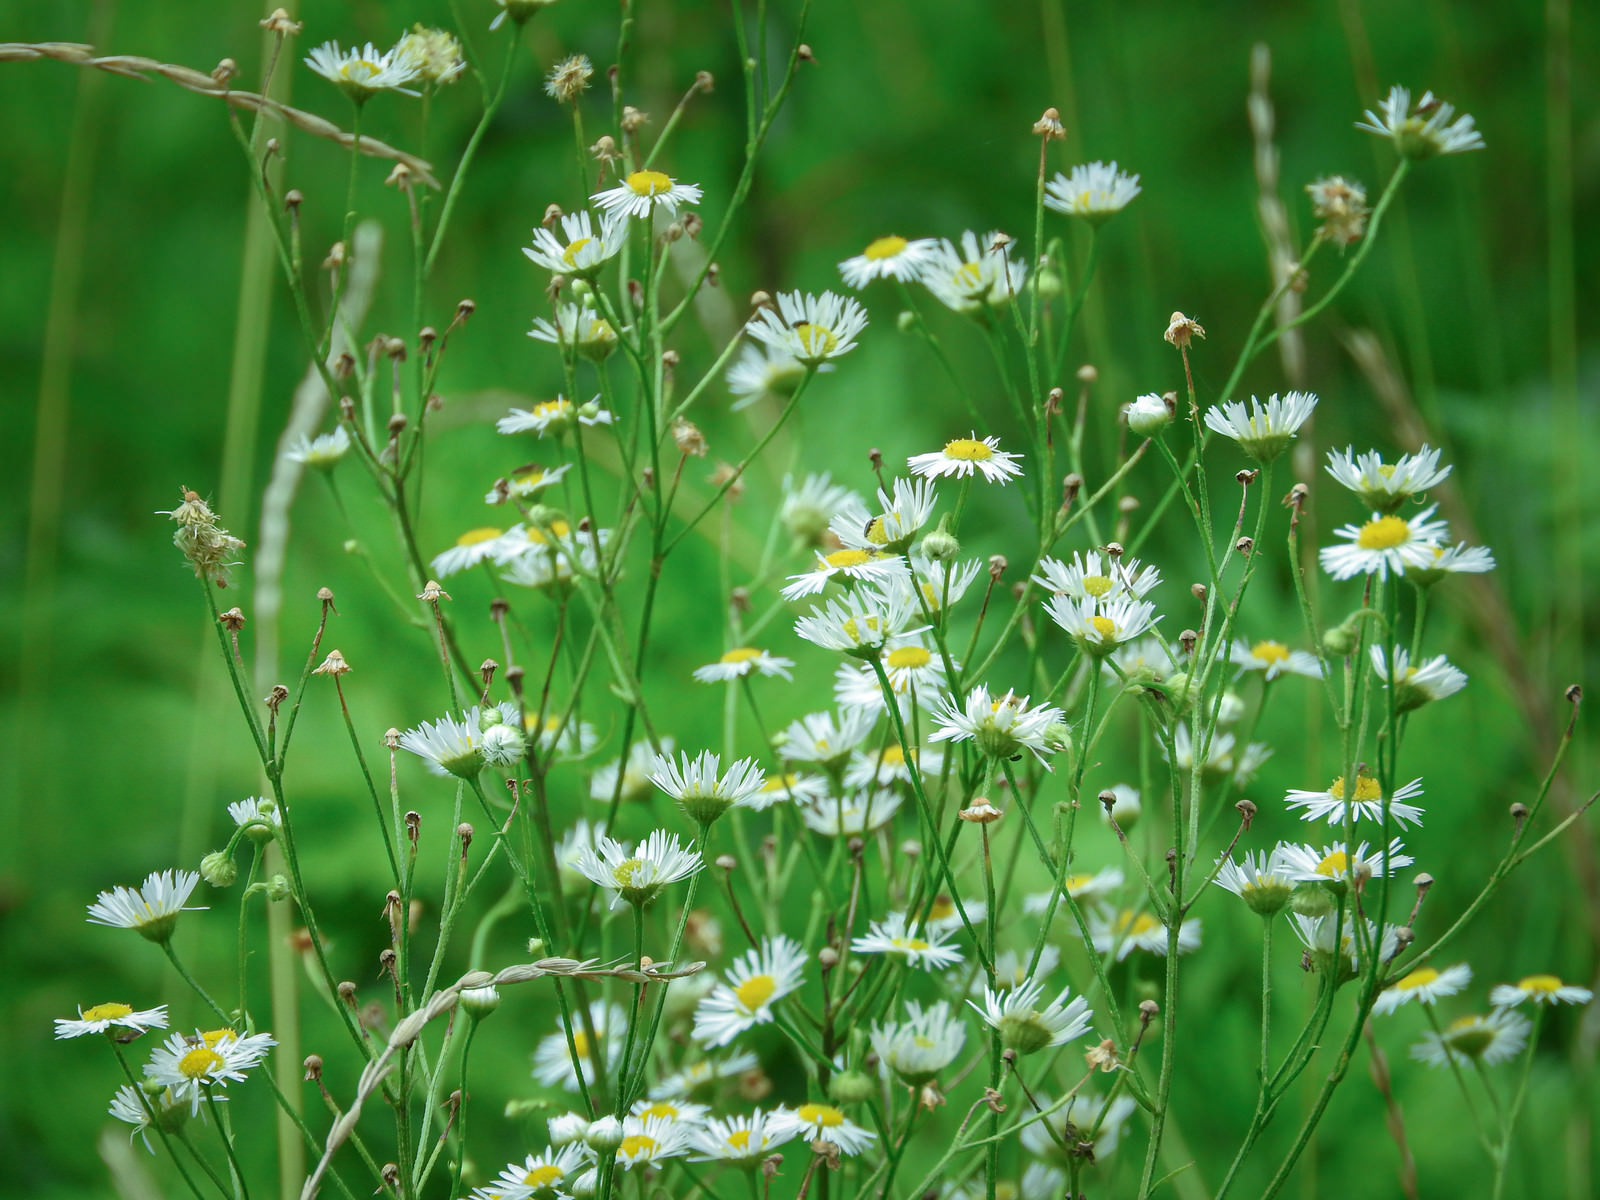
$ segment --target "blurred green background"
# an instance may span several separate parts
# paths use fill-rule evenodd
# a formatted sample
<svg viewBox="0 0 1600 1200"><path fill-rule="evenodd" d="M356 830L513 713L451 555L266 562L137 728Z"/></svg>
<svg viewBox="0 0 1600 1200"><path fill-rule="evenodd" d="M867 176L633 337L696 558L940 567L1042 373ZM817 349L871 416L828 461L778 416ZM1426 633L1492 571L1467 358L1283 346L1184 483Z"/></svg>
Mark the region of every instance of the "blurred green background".
<svg viewBox="0 0 1600 1200"><path fill-rule="evenodd" d="M1393 155L1352 124L1392 82L1433 89L1475 115L1489 149L1417 169L1360 279L1305 335L1302 376L1267 354L1245 379L1260 394L1298 385L1320 393L1316 445L1406 449L1401 425L1419 413L1462 493L1501 570L1449 592L1432 643L1474 678L1463 698L1415 720L1406 765L1428 781L1429 821L1414 846L1439 883L1425 911L1436 924L1473 894L1507 835L1506 806L1528 796L1566 712L1561 688L1591 676L1600 616L1585 594L1600 552L1595 391L1600 139L1595 11L1561 4L1062 4L817 0L806 35L815 52L772 136L740 230L721 258L726 311L679 336L687 378L759 289L838 286L834 264L883 232L954 236L967 227L1029 236L1038 113L1057 105L1069 131L1051 166L1109 157L1141 175L1144 193L1105 230L1099 273L1071 359L1100 369L1092 410L1103 449L1117 404L1182 383L1176 356L1159 337L1174 308L1198 316L1210 337L1194 356L1202 399L1212 398L1268 285L1245 103L1252 44L1270 47L1283 199L1299 241L1310 226L1303 183L1339 171L1379 189ZM7 115L0 195L0 477L5 480L0 549L0 923L6 979L0 987L0 1140L8 1163L0 1193L50 1198L108 1194L94 1147L115 1069L88 1045L51 1043L50 1018L116 994L150 1004L176 983L151 946L82 921L95 891L201 855L225 838L223 805L259 790L240 723L222 686L201 598L160 517L185 484L211 497L235 532L254 542L259 496L304 358L282 282L270 286L258 415L229 405L249 193L241 157L215 100L48 62L0 63L0 111ZM615 7L564 0L529 25L508 102L488 136L437 273L426 319L442 327L462 295L478 305L444 372L423 529L426 554L483 520L480 495L518 460L487 427L509 398L556 391L556 363L524 336L544 282L517 251L549 202L575 205L570 124L538 84L544 68L568 52L613 61ZM350 527L312 479L295 506L281 658L291 679L327 584L342 611L329 636L355 666L350 695L366 728L405 727L443 708L429 641L401 628L347 537L399 580L389 530L352 487ZM895 328L892 297L869 294L876 325L838 374L819 382L774 460L867 483L866 447L900 458L954 436L965 421L934 362ZM641 2L628 100L662 119L701 68L720 86L691 105L669 169L704 186L713 224L739 168L739 73L725 5ZM383 872L334 708L309 709L295 768L307 868L339 956L365 988L379 947ZM1589 982L1600 915L1592 822L1512 882L1460 947L1484 986L1539 969ZM232 56L247 87L260 72L260 9L234 3L10 3L0 5L0 39L81 42L203 69ZM1565 1013L1547 1023L1512 1179L1513 1195L1591 1194L1594 1030ZM1208 1163L1236 1141L1250 1110L1255 983L1219 954L1194 959L1186 1016L1234 1069L1179 1077L1183 1134ZM1425 1194L1478 1194L1483 1176L1447 1078L1405 1062L1412 1013L1383 1028ZM1392 1191L1396 1157L1376 1094L1358 1062L1300 1172L1301 1194ZM673 566L650 683L658 701L721 646L714 556L694 542ZM446 4L306 5L291 78L292 102L346 124L345 102L297 61L321 40L389 42L414 20L454 27ZM470 78L439 99L423 146L414 102L381 97L365 130L448 167L480 111ZM339 236L345 161L328 143L276 131L288 149L286 184L304 190L308 260ZM402 200L367 162L358 205L388 224L387 277L366 332L403 330L409 317ZM1303 785L1304 709L1271 712L1261 731L1279 750L1252 795ZM967 548L1025 553L1015 499L985 499ZM737 459L763 414L728 416L716 390L697 414L717 456ZM469 658L496 653L481 579L454 589ZM775 722L822 705L828 666L806 655L798 691L773 705ZM549 1017L522 998L522 1018L495 1028L504 1054L522 1055ZM991 378L977 336L951 320L939 326L968 377ZM1202 904L1210 945L1254 935L1242 911ZM1593 787L1594 744L1581 733L1557 802ZM184 933L190 957L229 953L227 917ZM1177 592L1194 555L1177 536L1151 548ZM1279 573L1254 601L1290 635L1293 606ZM717 743L720 717L712 703L675 733L688 746ZM487 45L488 0L462 0L471 45ZM407 783L438 834L448 817L413 770ZM519 1151L510 1129L485 1132L484 1158ZM1358 515L1333 499L1312 517L1323 531ZM787 46L791 5L774 6L773 54ZM486 1075L487 1113L521 1088ZM530 931L506 925L496 945L510 959ZM1131 485L1148 503L1162 486L1153 468ZM1086 781L1097 788L1130 774L1109 764ZM776 480L757 474L750 486L765 505ZM1281 1148L1294 1112L1267 1139Z"/></svg>

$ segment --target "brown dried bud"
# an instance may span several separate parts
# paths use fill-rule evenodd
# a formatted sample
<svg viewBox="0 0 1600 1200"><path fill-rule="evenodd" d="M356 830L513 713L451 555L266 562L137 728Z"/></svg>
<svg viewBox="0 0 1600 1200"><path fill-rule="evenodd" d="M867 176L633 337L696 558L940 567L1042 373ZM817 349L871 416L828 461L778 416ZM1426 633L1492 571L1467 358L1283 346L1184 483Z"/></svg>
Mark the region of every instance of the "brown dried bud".
<svg viewBox="0 0 1600 1200"><path fill-rule="evenodd" d="M298 189L289 189L284 196L284 201L285 209L293 212L297 210L304 200L303 193Z"/></svg>
<svg viewBox="0 0 1600 1200"><path fill-rule="evenodd" d="M1249 830L1258 810L1256 805L1248 799L1242 799L1233 806L1241 815L1244 831Z"/></svg>
<svg viewBox="0 0 1600 1200"><path fill-rule="evenodd" d="M334 243L321 265L324 270L332 270L344 265L346 258L346 248L343 241Z"/></svg>
<svg viewBox="0 0 1600 1200"><path fill-rule="evenodd" d="M1208 594L1208 590L1205 584L1197 582L1191 586L1191 594L1199 601L1203 603L1206 599Z"/></svg>
<svg viewBox="0 0 1600 1200"><path fill-rule="evenodd" d="M987 797L974 797L971 805L958 811L958 818L966 822L985 825L995 822L1003 816L1003 812L994 806Z"/></svg>
<svg viewBox="0 0 1600 1200"><path fill-rule="evenodd" d="M380 1168L380 1173L385 1183L392 1189L397 1189L400 1181L400 1172L397 1164L390 1162L385 1164Z"/></svg>
<svg viewBox="0 0 1600 1200"><path fill-rule="evenodd" d="M1124 547L1118 542L1109 542L1102 548L1110 559L1114 562L1118 560L1124 555L1125 551Z"/></svg>
<svg viewBox="0 0 1600 1200"><path fill-rule="evenodd" d="M1062 484L1063 498L1063 507L1069 505L1074 501L1081 490L1085 482L1080 473L1073 472L1064 476Z"/></svg>
<svg viewBox="0 0 1600 1200"><path fill-rule="evenodd" d="M211 77L214 82L224 87L239 73L236 61L231 58L223 58L211 72Z"/></svg>
<svg viewBox="0 0 1600 1200"><path fill-rule="evenodd" d="M816 63L817 61L811 46L805 43L801 43L797 48L796 54L798 59L805 62Z"/></svg>
<svg viewBox="0 0 1600 1200"><path fill-rule="evenodd" d="M337 992L342 1001L353 1009L355 1006L357 994L357 985L350 981L343 981L337 985Z"/></svg>
<svg viewBox="0 0 1600 1200"><path fill-rule="evenodd" d="M341 652L337 649L332 649L321 664L311 672L316 675L330 675L337 676L348 673L351 669Z"/></svg>
<svg viewBox="0 0 1600 1200"><path fill-rule="evenodd" d="M1180 312L1175 312L1171 315L1169 326L1164 335L1165 340L1181 350L1188 348L1194 338L1205 339L1205 332L1202 326L1195 320L1186 316Z"/></svg>
<svg viewBox="0 0 1600 1200"><path fill-rule="evenodd" d="M1583 696L1583 690L1581 685L1577 684L1573 684L1566 689L1564 694L1567 701L1575 706L1581 703Z"/></svg>
<svg viewBox="0 0 1600 1200"><path fill-rule="evenodd" d="M404 815L403 819L406 829L408 839L415 848L420 837L421 814L415 810L408 810Z"/></svg>
<svg viewBox="0 0 1600 1200"><path fill-rule="evenodd" d="M636 132L651 121L649 115L636 107L627 104L623 110L621 121L621 128L624 134L631 134Z"/></svg>
<svg viewBox="0 0 1600 1200"><path fill-rule="evenodd" d="M678 417L673 421L672 436L681 454L688 456L703 457L707 454L708 446L704 436L697 426L682 417Z"/></svg>
<svg viewBox="0 0 1600 1200"><path fill-rule="evenodd" d="M282 36L290 36L298 34L304 25L300 22L294 21L286 10L280 7L274 10L270 15L259 22L260 27L265 30L276 33Z"/></svg>
<svg viewBox="0 0 1600 1200"><path fill-rule="evenodd" d="M750 596L748 588L740 586L731 589L729 596L730 609L740 613L748 613L751 607L750 602Z"/></svg>
<svg viewBox="0 0 1600 1200"><path fill-rule="evenodd" d="M219 615L218 621L230 632L237 633L242 629L246 622L245 616L240 608L236 606Z"/></svg>
<svg viewBox="0 0 1600 1200"><path fill-rule="evenodd" d="M713 93L715 84L714 77L709 71L701 70L696 72L693 88L705 94Z"/></svg>
<svg viewBox="0 0 1600 1200"><path fill-rule="evenodd" d="M1103 1073L1109 1073L1118 1067L1119 1057L1114 1040L1105 1039L1085 1052L1084 1059L1087 1066L1092 1070L1097 1069Z"/></svg>
<svg viewBox="0 0 1600 1200"><path fill-rule="evenodd" d="M1142 1024L1147 1025L1160 1013L1160 1006L1154 999L1146 999L1139 1004L1139 1011Z"/></svg>
<svg viewBox="0 0 1600 1200"><path fill-rule="evenodd" d="M1118 502L1118 510L1121 514L1128 515L1138 510L1141 505L1137 497L1130 495L1124 495Z"/></svg>
<svg viewBox="0 0 1600 1200"><path fill-rule="evenodd" d="M275 711L289 695L289 689L284 685L280 683L273 686L264 702L269 708Z"/></svg>
<svg viewBox="0 0 1600 1200"><path fill-rule="evenodd" d="M355 370L355 359L352 353L347 350L341 352L335 360L333 368L333 373L336 379L341 381L349 379ZM354 413L354 400L349 397L341 397L341 411L347 420L353 419Z"/></svg>
<svg viewBox="0 0 1600 1200"><path fill-rule="evenodd" d="M714 860L714 864L719 868L727 872L731 872L737 869L738 861L733 855L725 854L721 854Z"/></svg>
<svg viewBox="0 0 1600 1200"><path fill-rule="evenodd" d="M462 822L456 828L456 836L461 842L463 855L466 853L471 844L475 834L474 828L470 823Z"/></svg>
<svg viewBox="0 0 1600 1200"><path fill-rule="evenodd" d="M1008 559L1004 555L996 554L990 556L988 562L988 571L992 580L998 581L1008 566Z"/></svg>
<svg viewBox="0 0 1600 1200"><path fill-rule="evenodd" d="M1431 874L1425 873L1420 873L1414 877L1413 882L1418 894L1418 898L1419 902L1424 897L1435 881Z"/></svg>
<svg viewBox="0 0 1600 1200"><path fill-rule="evenodd" d="M1061 121L1059 111L1054 106L1045 109L1040 118L1033 124L1031 132L1048 140L1060 140L1065 138L1065 131Z"/></svg>
<svg viewBox="0 0 1600 1200"><path fill-rule="evenodd" d="M456 310L456 322L463 322L472 315L475 311L476 306L474 301L469 298L465 298L458 302Z"/></svg>
<svg viewBox="0 0 1600 1200"><path fill-rule="evenodd" d="M1254 544L1254 539L1249 536L1243 536L1238 539L1235 544L1235 550L1242 555L1248 557L1253 550Z"/></svg>
<svg viewBox="0 0 1600 1200"><path fill-rule="evenodd" d="M416 595L418 599L435 605L440 599L449 600L453 598L447 593L436 580L428 580L425 584L423 591Z"/></svg>
<svg viewBox="0 0 1600 1200"><path fill-rule="evenodd" d="M412 170L404 162L397 162L383 182L385 186L393 186L400 190L408 190L411 185Z"/></svg>
<svg viewBox="0 0 1600 1200"><path fill-rule="evenodd" d="M1184 629L1179 636L1180 645L1186 655L1192 655L1198 639L1198 634L1192 629Z"/></svg>
<svg viewBox="0 0 1600 1200"><path fill-rule="evenodd" d="M773 297L766 291L758 290L752 294L749 304L752 310L769 309L774 308Z"/></svg>
<svg viewBox="0 0 1600 1200"><path fill-rule="evenodd" d="M387 422L387 430L392 438L396 438L407 427L408 419L404 413L394 413Z"/></svg>
<svg viewBox="0 0 1600 1200"><path fill-rule="evenodd" d="M698 213L690 212L684 215L682 222L685 234L692 239L697 239L703 228L703 220Z"/></svg>
<svg viewBox="0 0 1600 1200"><path fill-rule="evenodd" d="M398 729L391 727L384 734L382 738L383 744L391 750L398 749L401 735Z"/></svg>
<svg viewBox="0 0 1600 1200"><path fill-rule="evenodd" d="M1303 483L1296 483L1286 495L1283 502L1283 506L1297 510L1302 510L1309 496L1309 487Z"/></svg>
<svg viewBox="0 0 1600 1200"><path fill-rule="evenodd" d="M838 951L829 946L825 946L816 953L816 959L820 967L824 972L829 971L836 967L842 958Z"/></svg>
<svg viewBox="0 0 1600 1200"><path fill-rule="evenodd" d="M308 1056L303 1060L304 1074L304 1080L310 1082L321 1081L324 1063L321 1056L313 1054Z"/></svg>

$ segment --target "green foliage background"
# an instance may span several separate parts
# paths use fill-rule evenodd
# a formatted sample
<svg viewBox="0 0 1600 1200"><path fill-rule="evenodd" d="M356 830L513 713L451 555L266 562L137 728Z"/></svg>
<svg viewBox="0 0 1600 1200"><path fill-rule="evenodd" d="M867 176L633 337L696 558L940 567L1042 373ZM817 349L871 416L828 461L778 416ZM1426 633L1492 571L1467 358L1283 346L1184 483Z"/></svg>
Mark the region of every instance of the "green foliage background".
<svg viewBox="0 0 1600 1200"><path fill-rule="evenodd" d="M1435 644L1474 678L1465 697L1417 719L1407 765L1428 782L1425 866L1440 880L1423 918L1439 923L1471 895L1508 834L1507 805L1528 796L1565 707L1560 689L1591 674L1598 614L1584 595L1600 550L1594 485L1597 257L1592 227L1600 178L1600 83L1578 67L1598 60L1594 11L1528 4L988 4L965 0L818 0L807 37L816 52L772 138L736 244L722 255L724 307L680 338L687 374L741 317L752 289L837 286L834 264L883 232L953 236L966 227L1029 234L1038 112L1058 105L1070 134L1051 166L1108 157L1141 174L1145 193L1111 226L1073 360L1099 367L1091 427L1109 431L1117 404L1182 382L1176 355L1159 338L1174 308L1199 316L1211 338L1195 355L1202 398L1210 400L1267 286L1245 105L1251 44L1271 47L1284 198L1298 230L1309 220L1302 183L1337 171L1380 185L1392 155L1351 124L1392 81L1433 88L1475 115L1489 149L1415 171L1362 278L1307 334L1305 386L1321 395L1316 444L1397 451L1393 408L1344 348L1350 331L1369 328L1449 461L1498 560L1504 610L1466 587L1452 592ZM304 360L284 288L246 321L270 323L259 419L234 422L232 473L222 467L248 189L242 163L218 103L171 88L40 63L0 63L0 487L0 746L0 1035L2 1195L104 1196L105 1170L91 1153L115 1079L93 1046L50 1042L50 1018L116 995L147 1005L178 991L152 947L82 921L94 893L220 845L225 803L258 789L197 592L159 517L183 483L211 496L233 530L254 541L257 496ZM510 99L488 138L437 276L428 319L443 327L455 297L472 296L477 314L453 347L433 444L422 542L430 554L483 520L478 496L516 461L488 427L508 395L550 395L557 366L524 336L544 282L517 251L549 202L575 203L569 122L538 86L543 68L566 52L612 62L616 6L564 0L530 25ZM428 640L403 629L345 539L359 537L398 579L389 530L355 497L353 531L311 479L297 503L283 631L287 675L314 623L316 587L332 587L342 613L329 636L355 666L350 692L367 727L406 726L441 709ZM814 388L774 460L865 481L868 446L892 461L958 433L960 410L933 362L894 330L895 305L870 294L875 323L859 353ZM335 710L308 713L297 779L307 870L349 975L367 987L381 939L383 878ZM674 175L704 183L712 221L739 168L738 70L724 4L641 0L632 71L657 126L700 68L724 84L693 104L672 155ZM1599 920L1592 821L1510 885L1463 945L1482 985L1540 969L1588 982ZM247 4L0 3L0 40L76 40L199 67L233 56L247 84L258 72L261 11ZM1512 1184L1524 1196L1592 1194L1595 1036L1566 1013L1547 1023ZM1176 1100L1191 1144L1232 1146L1250 1115L1256 984L1202 953L1188 977L1186 1008L1214 1067L1180 1077ZM1447 1078L1405 1062L1412 1013L1381 1029L1427 1194L1476 1194L1480 1168ZM1377 1095L1358 1064L1300 1172L1305 1191L1392 1193L1395 1158ZM714 553L698 546L673 561L650 686L663 698L720 647ZM299 53L328 38L386 43L414 20L454 27L444 3L304 5ZM478 114L470 79L438 102L424 147L413 103L375 102L368 131L447 166ZM328 144L292 136L286 182L305 191L308 258L339 236L345 160ZM1308 709L1277 707L1261 730L1280 751L1251 792L1259 799L1298 785ZM717 455L737 459L754 425L711 398L697 414ZM483 583L467 577L453 592L471 655L492 654ZM550 1022L520 998L492 1030L506 1056L520 1056ZM81 238L82 286L45 342L61 247ZM827 674L807 655L794 694L770 702L781 721L821 704ZM344 102L296 62L292 101L343 123ZM401 229L402 200L367 163L358 202ZM230 953L231 917L183 931L191 961ZM1243 912L1202 905L1209 947L1251 935ZM953 321L947 343L970 378L989 378L984 347ZM1001 499L969 549L1018 552ZM1593 787L1594 746L1579 743L1561 793L1568 802ZM719 716L713 702L676 732L684 745L717 744ZM479 1080L486 1115L523 1090L511 1071ZM368 330L404 328L407 288L395 282ZM73 156L84 156L87 207L61 216ZM436 835L449 818L414 771L405 780ZM1261 394L1289 386L1270 354L1245 381ZM1152 554L1180 585L1190 551L1176 539ZM487 42L488 1L462 0L472 41ZM1323 532L1357 515L1331 503L1313 517ZM506 925L496 948L509 960L530 931ZM1283 629L1296 629L1284 579L1273 579ZM389 245L390 280L408 279L405 247ZM774 495L776 477L755 476L752 504ZM1153 469L1133 489L1151 501L1160 487ZM50 429L65 432L57 469Z"/></svg>

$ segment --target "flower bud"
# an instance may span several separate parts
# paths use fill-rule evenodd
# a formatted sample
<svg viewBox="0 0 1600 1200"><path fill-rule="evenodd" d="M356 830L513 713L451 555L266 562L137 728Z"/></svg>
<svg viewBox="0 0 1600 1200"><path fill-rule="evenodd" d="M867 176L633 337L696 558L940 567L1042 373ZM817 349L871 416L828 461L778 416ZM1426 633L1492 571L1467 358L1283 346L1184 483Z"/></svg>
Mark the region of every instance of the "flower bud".
<svg viewBox="0 0 1600 1200"><path fill-rule="evenodd" d="M225 851L214 851L203 858L200 867L200 875L211 886L221 888L232 886L237 878L237 867L230 855Z"/></svg>
<svg viewBox="0 0 1600 1200"><path fill-rule="evenodd" d="M860 1071L843 1071L833 1076L829 1083L828 1090L829 1097L837 1104L842 1105L861 1103L873 1097L877 1092L877 1082L869 1075Z"/></svg>
<svg viewBox="0 0 1600 1200"><path fill-rule="evenodd" d="M462 1009L475 1019L481 1019L489 1015L499 1006L501 998L496 987L489 985L482 987L463 989L459 994L459 1002Z"/></svg>
<svg viewBox="0 0 1600 1200"><path fill-rule="evenodd" d="M283 874L279 873L271 876L265 883L265 895L270 902L282 902L290 898L293 893L289 882Z"/></svg>
<svg viewBox="0 0 1600 1200"><path fill-rule="evenodd" d="M558 1148L578 1141L584 1138L589 1128L589 1121L576 1112L569 1112L550 1119L548 1125L549 1140L551 1145Z"/></svg>
<svg viewBox="0 0 1600 1200"><path fill-rule="evenodd" d="M1123 408L1129 429L1140 436L1148 437L1155 436L1171 422L1174 414L1160 395L1149 393L1140 396Z"/></svg>
<svg viewBox="0 0 1600 1200"><path fill-rule="evenodd" d="M620 1148L624 1140L623 1125L613 1116L608 1115L591 1123L583 1136L586 1146L598 1153L613 1152Z"/></svg>

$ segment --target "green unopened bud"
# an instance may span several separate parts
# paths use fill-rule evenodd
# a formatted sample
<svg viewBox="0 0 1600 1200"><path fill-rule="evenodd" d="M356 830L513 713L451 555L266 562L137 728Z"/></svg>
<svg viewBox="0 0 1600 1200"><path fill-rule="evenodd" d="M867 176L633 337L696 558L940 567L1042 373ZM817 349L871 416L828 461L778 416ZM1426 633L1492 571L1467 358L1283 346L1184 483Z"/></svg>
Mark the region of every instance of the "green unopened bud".
<svg viewBox="0 0 1600 1200"><path fill-rule="evenodd" d="M546 956L546 945L542 938L530 938L527 943L527 952L530 959L536 960Z"/></svg>
<svg viewBox="0 0 1600 1200"><path fill-rule="evenodd" d="M1315 883L1303 883L1294 889L1288 901L1288 906L1292 912L1309 917L1318 917L1330 914L1334 908L1333 899L1325 889Z"/></svg>
<svg viewBox="0 0 1600 1200"><path fill-rule="evenodd" d="M872 1077L861 1071L843 1071L833 1076L829 1082L828 1095L836 1104L845 1105L861 1103L877 1094L878 1087L876 1081Z"/></svg>
<svg viewBox="0 0 1600 1200"><path fill-rule="evenodd" d="M592 298L594 291L592 284L586 279L579 278L572 281L570 285L570 294L579 301L587 301Z"/></svg>
<svg viewBox="0 0 1600 1200"><path fill-rule="evenodd" d="M288 879L282 873L273 875L265 884L265 893L268 900L274 902L281 902L289 899L293 893Z"/></svg>
<svg viewBox="0 0 1600 1200"><path fill-rule="evenodd" d="M1323 638L1323 648L1330 657L1344 657L1353 653L1358 643L1360 614L1351 617L1341 624L1325 631Z"/></svg>
<svg viewBox="0 0 1600 1200"><path fill-rule="evenodd" d="M948 514L936 530L925 536L921 544L922 553L931 560L943 563L951 561L956 558L960 551L960 544L957 538L947 530Z"/></svg>
<svg viewBox="0 0 1600 1200"><path fill-rule="evenodd" d="M898 314L896 323L898 330L902 333L910 333L916 326L916 318L915 314L907 310L903 310Z"/></svg>
<svg viewBox="0 0 1600 1200"><path fill-rule="evenodd" d="M459 1002L462 1009L475 1019L482 1019L498 1009L501 999L497 988L490 986L463 989L459 994Z"/></svg>
<svg viewBox="0 0 1600 1200"><path fill-rule="evenodd" d="M605 1116L590 1124L583 1138L590 1149L598 1153L613 1152L621 1147L625 1137L622 1124L613 1116Z"/></svg>
<svg viewBox="0 0 1600 1200"><path fill-rule="evenodd" d="M237 867L230 855L223 851L214 851L203 858L200 865L200 874L207 883L214 887L223 888L232 886L237 878Z"/></svg>
<svg viewBox="0 0 1600 1200"><path fill-rule="evenodd" d="M1058 720L1050 723L1043 732L1042 737L1048 749L1055 753L1064 752L1070 749L1072 743L1070 727L1064 720Z"/></svg>

